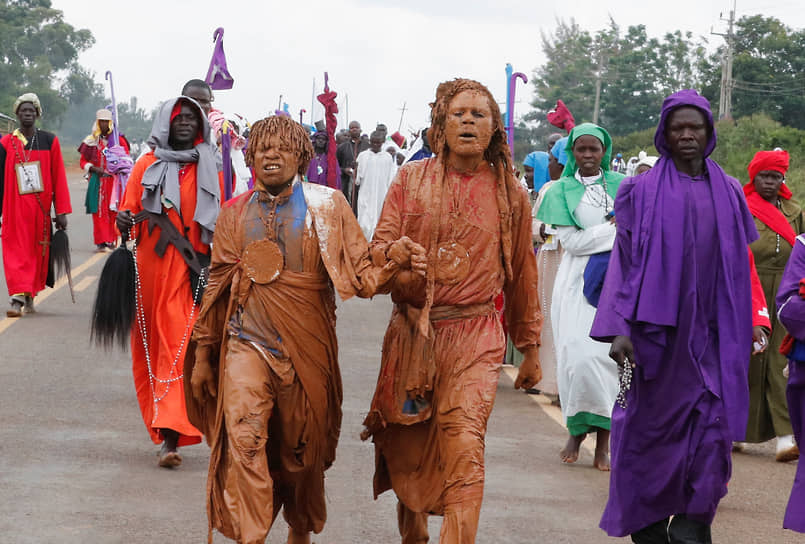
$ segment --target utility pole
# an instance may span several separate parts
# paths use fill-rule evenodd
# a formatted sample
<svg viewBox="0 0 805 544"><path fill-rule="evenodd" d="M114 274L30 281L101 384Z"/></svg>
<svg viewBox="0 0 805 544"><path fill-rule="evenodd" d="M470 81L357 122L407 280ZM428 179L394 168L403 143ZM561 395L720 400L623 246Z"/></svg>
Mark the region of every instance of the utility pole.
<svg viewBox="0 0 805 544"><path fill-rule="evenodd" d="M733 8L729 14L729 19L725 19L720 17L722 21L728 22L728 31L726 34L722 33L711 32L711 34L724 37L726 42L726 47L724 55L722 59L722 74L719 103L719 119L731 118L731 103L732 89L734 85L732 75L734 39L734 25L737 0L733 0Z"/></svg>

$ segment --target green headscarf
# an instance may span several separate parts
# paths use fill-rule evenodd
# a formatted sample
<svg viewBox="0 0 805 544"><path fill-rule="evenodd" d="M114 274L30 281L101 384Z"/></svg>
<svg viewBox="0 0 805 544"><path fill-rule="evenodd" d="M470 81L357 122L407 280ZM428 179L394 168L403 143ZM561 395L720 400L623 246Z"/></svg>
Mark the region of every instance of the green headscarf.
<svg viewBox="0 0 805 544"><path fill-rule="evenodd" d="M610 170L610 165L612 150L612 141L610 136L604 128L592 123L584 123L574 127L571 131L569 135L566 147L566 151L568 159L562 174L562 176L573 176L578 168L572 149L575 142L579 137L586 135L592 136L601 141L604 148L604 155L601 161L601 167L605 172Z"/></svg>
<svg viewBox="0 0 805 544"><path fill-rule="evenodd" d="M582 135L591 135L601 141L604 147L604 155L601 161L601 166L603 173L602 179L605 183L607 194L614 199L621 181L626 176L610 170L610 161L612 150L612 139L606 130L592 123L584 123L573 128L569 135L566 150L568 158L562 176L548 191L538 211L537 218L544 223L556 226L575 226L579 228L583 228L575 216L575 210L584 195L585 187L574 177L578 167L572 152L573 143Z"/></svg>

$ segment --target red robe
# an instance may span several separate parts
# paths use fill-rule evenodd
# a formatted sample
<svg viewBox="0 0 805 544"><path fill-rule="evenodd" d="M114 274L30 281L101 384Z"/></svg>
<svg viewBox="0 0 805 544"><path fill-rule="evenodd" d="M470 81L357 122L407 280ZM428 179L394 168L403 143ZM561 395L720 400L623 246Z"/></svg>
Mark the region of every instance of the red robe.
<svg viewBox="0 0 805 544"><path fill-rule="evenodd" d="M115 176L101 176L100 181L97 212L92 213L93 225L93 238L96 245L107 243L116 243L118 232L116 226L116 212L112 211L110 205L115 184L117 180ZM108 147L108 137L98 137L98 144L93 146L82 143L77 150L81 153L80 160L80 167L85 170L88 165L93 165L106 171L106 159L102 151ZM130 147L125 137L120 135L120 145L130 154Z"/></svg>
<svg viewBox="0 0 805 544"><path fill-rule="evenodd" d="M154 443L161 443L163 438L159 429L168 428L180 432L179 447L201 442L201 432L188 421L185 404L184 386L182 378L185 353L199 309L194 306L190 288L188 267L173 245L169 245L162 259L155 254L155 247L161 231L156 227L150 235L145 223L139 223L131 236L137 240L136 257L139 280L138 293L142 306L150 358L150 369L139 324L135 322L131 335L132 363L135 386L143 419ZM210 247L201 241L201 228L193 219L196 203L196 176L197 166L194 162L180 172L181 209L187 229L186 235L197 252L210 254ZM134 165L120 206L120 210L128 210L134 215L142 210L142 178L146 169L157 160L153 152L149 152ZM179 232L184 232L184 226L175 209L171 208L166 213Z"/></svg>
<svg viewBox="0 0 805 544"><path fill-rule="evenodd" d="M27 293L34 296L45 287L48 269L51 225L50 211L53 206L57 215L72 212L64 164L58 139L54 134L37 129L35 147L32 151L33 137L24 149L21 141L10 133L0 139L0 198L2 202L0 209L3 225L1 238L4 269L9 295ZM39 160L43 187L42 193L20 194L15 164Z"/></svg>

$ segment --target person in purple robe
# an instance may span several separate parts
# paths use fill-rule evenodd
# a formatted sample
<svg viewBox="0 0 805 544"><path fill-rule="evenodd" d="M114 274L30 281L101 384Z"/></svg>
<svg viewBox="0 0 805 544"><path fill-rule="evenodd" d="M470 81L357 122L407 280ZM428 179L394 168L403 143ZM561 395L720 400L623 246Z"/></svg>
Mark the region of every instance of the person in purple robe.
<svg viewBox="0 0 805 544"><path fill-rule="evenodd" d="M326 131L318 131L312 135L312 142L315 154L310 163L306 174L308 182L315 183L322 185L327 186L327 176L328 168L327 159L328 137ZM341 170L336 162L337 173L335 178L340 181L341 174Z"/></svg>
<svg viewBox="0 0 805 544"><path fill-rule="evenodd" d="M797 237L780 283L776 298L779 322L787 329L789 335L784 342L782 351L786 351L788 359L788 382L786 392L789 413L796 443L802 445L805 438L802 427L805 423L805 233ZM805 459L800 455L794 482L784 518L783 527L805 534Z"/></svg>
<svg viewBox="0 0 805 544"><path fill-rule="evenodd" d="M720 499L726 495L731 471L731 444L744 438L748 414L748 367L753 338L765 343L760 327L753 329L751 267L745 248L759 236L737 180L729 176L709 157L716 145L716 133L708 101L693 90L682 90L665 98L654 143L661 156L652 170L622 182L615 201L616 239L591 335L595 340L612 343L610 355L621 368L621 392L611 418L612 465L609 498L599 526L613 537L630 535L634 543L711 543L710 528Z"/></svg>

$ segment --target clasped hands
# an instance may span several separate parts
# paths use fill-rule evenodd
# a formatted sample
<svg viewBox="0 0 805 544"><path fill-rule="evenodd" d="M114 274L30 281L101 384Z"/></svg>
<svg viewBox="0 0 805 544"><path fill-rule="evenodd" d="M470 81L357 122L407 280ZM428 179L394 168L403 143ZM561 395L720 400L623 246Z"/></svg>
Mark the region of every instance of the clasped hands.
<svg viewBox="0 0 805 544"><path fill-rule="evenodd" d="M386 257L395 262L402 268L409 269L422 276L426 276L427 266L427 256L425 248L421 245L415 242L406 236L402 237L390 244L386 250Z"/></svg>

